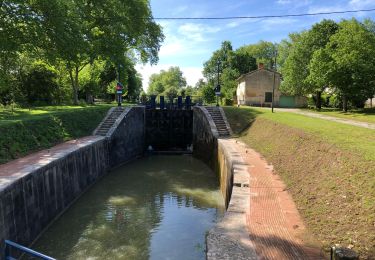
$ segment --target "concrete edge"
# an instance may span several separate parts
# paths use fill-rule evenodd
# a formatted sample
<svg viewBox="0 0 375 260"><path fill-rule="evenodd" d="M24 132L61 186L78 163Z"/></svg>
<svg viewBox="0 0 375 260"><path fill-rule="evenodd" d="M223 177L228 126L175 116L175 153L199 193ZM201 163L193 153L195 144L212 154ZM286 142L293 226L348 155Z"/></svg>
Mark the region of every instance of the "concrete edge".
<svg viewBox="0 0 375 260"><path fill-rule="evenodd" d="M202 111L210 126L211 130L212 133L214 137L218 139L219 138L219 134L216 126L211 116L206 108L202 106L197 106L193 107L196 108Z"/></svg>
<svg viewBox="0 0 375 260"><path fill-rule="evenodd" d="M105 137L108 138L110 138L113 134L122 121L132 109L134 107L126 107L124 110L116 120L115 122L108 131Z"/></svg>
<svg viewBox="0 0 375 260"><path fill-rule="evenodd" d="M257 260L258 258L255 252L255 247L250 240L246 223L246 216L249 212L250 208L250 196L248 167L242 157L230 144L231 140L229 139L218 139L218 153L222 152L226 161L227 178L233 178L233 186L227 188L232 190L227 210L224 215L224 216L208 233L206 240L206 260L229 259L246 259Z"/></svg>
<svg viewBox="0 0 375 260"><path fill-rule="evenodd" d="M224 111L222 107L219 107L220 112L224 121L229 132L232 137L233 133L233 132L228 121Z"/></svg>

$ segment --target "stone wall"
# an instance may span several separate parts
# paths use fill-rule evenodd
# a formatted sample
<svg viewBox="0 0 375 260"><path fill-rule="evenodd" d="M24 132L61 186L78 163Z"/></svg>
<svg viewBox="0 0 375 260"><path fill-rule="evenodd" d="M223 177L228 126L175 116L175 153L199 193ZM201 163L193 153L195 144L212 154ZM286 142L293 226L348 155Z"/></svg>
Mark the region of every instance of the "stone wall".
<svg viewBox="0 0 375 260"><path fill-rule="evenodd" d="M107 141L102 137L96 137L91 141L57 153L51 156L37 162L33 165L26 166L10 176L0 178L0 229L1 251L4 252L4 238L24 245L28 245L37 238L40 233L95 181L107 172L109 165ZM0 259L5 257L0 253Z"/></svg>
<svg viewBox="0 0 375 260"><path fill-rule="evenodd" d="M20 167L11 168L6 165L0 166L0 260L4 259L4 238L26 246L33 242L47 226L63 212L88 188L111 169L143 155L144 147L144 107L132 107L126 109L109 132L106 137L93 136L77 140L79 145L65 146L54 152L47 150L36 160L31 160L28 164L26 159L22 158L17 162Z"/></svg>
<svg viewBox="0 0 375 260"><path fill-rule="evenodd" d="M137 158L142 156L145 148L145 107L141 106L126 108L125 112L124 112L116 122L107 135L109 143L109 150L110 166L111 168L119 166L129 161Z"/></svg>
<svg viewBox="0 0 375 260"><path fill-rule="evenodd" d="M216 169L217 165L217 140L219 136L216 126L207 110L203 107L198 106L193 108L193 155L207 164L213 169Z"/></svg>
<svg viewBox="0 0 375 260"><path fill-rule="evenodd" d="M193 155L205 162L217 173L220 180L220 188L224 198L226 208L226 212L223 219L212 228L208 233L206 240L207 247L206 250L206 257L208 260L227 259L257 259L254 248L248 237L246 222L246 215L249 209L249 200L250 196L248 168L240 154L236 150L233 144L234 140L228 139L222 139L218 137L217 129L210 115L204 107L194 107L193 135L194 147L194 151Z"/></svg>
<svg viewBox="0 0 375 260"><path fill-rule="evenodd" d="M233 181L231 165L228 161L229 155L224 145L219 145L220 141L216 126L211 116L204 107L194 107L193 132L193 155L207 164L217 173L220 180L220 187L222 195L223 195L226 207L228 206L231 194Z"/></svg>

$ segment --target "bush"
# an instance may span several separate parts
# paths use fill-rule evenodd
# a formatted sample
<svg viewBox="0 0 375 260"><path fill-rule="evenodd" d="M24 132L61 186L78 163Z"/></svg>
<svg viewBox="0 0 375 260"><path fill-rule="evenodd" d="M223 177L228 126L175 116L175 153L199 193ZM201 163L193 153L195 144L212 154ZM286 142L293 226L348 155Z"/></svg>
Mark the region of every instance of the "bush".
<svg viewBox="0 0 375 260"><path fill-rule="evenodd" d="M222 98L221 101L222 105L227 106L232 106L233 104L233 99L226 98Z"/></svg>
<svg viewBox="0 0 375 260"><path fill-rule="evenodd" d="M90 135L106 114L108 107L90 107L79 109L52 113L41 116L35 116L29 119L0 124L0 163L4 163L11 160L21 157L32 152L50 147L61 142L80 137Z"/></svg>
<svg viewBox="0 0 375 260"><path fill-rule="evenodd" d="M47 105L56 104L58 99L59 91L59 87L57 83L57 71L53 68L43 62L35 62L30 69L26 74L22 82L22 89L26 98L27 103L35 105Z"/></svg>

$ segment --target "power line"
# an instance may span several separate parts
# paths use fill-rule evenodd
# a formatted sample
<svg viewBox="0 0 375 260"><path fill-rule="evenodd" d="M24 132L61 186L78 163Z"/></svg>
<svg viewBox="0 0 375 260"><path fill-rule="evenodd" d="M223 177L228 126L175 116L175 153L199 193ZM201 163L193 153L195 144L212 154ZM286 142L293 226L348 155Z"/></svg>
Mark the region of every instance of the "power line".
<svg viewBox="0 0 375 260"><path fill-rule="evenodd" d="M375 8L371 9L352 10L340 11L323 12L311 13L292 14L276 15L271 15L249 16L239 16L217 17L155 17L152 19L157 20L224 20L245 19L255 19L276 18L298 17L309 16L327 15L336 14L356 13L361 12L370 12L375 11Z"/></svg>

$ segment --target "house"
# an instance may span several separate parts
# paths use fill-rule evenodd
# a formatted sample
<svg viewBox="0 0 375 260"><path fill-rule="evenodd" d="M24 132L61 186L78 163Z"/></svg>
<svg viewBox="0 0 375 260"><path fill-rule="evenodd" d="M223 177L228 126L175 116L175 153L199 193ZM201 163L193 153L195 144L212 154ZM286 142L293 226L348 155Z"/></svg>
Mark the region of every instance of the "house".
<svg viewBox="0 0 375 260"><path fill-rule="evenodd" d="M258 69L242 75L237 79L238 84L236 92L237 104L241 105L260 106L271 106L272 102L272 92L274 86L274 107L303 107L307 106L307 100L305 97L285 95L279 90L281 79L281 74L275 71L265 68L261 62L258 66Z"/></svg>

